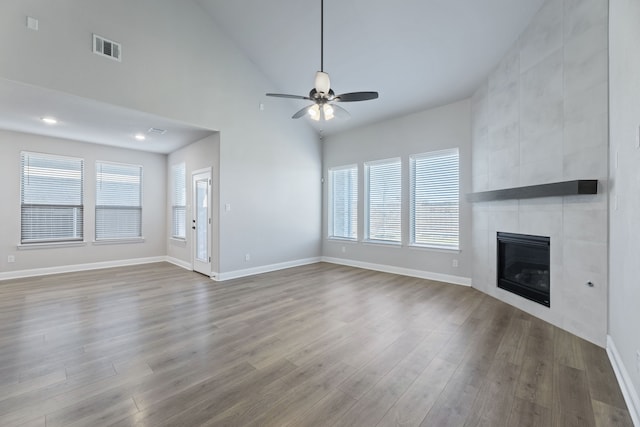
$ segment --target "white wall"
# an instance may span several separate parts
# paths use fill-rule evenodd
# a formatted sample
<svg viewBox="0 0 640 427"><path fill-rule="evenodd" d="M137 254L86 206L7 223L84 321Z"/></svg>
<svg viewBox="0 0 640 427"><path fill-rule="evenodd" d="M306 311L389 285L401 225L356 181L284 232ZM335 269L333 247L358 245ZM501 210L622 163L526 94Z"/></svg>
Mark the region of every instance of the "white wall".
<svg viewBox="0 0 640 427"><path fill-rule="evenodd" d="M0 17L0 77L48 88L155 114L220 132L220 204L231 204L232 209L220 216L220 272L231 272L319 256L321 248L321 154L318 136L305 122L290 120L291 113L296 106L282 100L267 100L264 93L273 87L244 55L223 34L199 5L192 1L146 0L129 1L65 0L46 2L34 0L8 0L2 2ZM91 54L91 37L92 31L123 44L122 63ZM25 27L26 14L40 19L40 29L37 33ZM260 101L265 104L264 112L258 109ZM251 261L245 262L246 253L251 253Z"/></svg>
<svg viewBox="0 0 640 427"><path fill-rule="evenodd" d="M391 267L390 271L415 270L418 275L436 277L443 274L442 280L447 279L461 283L468 282L471 275L471 213L465 195L471 191L470 100L464 100L449 105L401 117L326 138L324 142L323 169L325 180L323 202L323 256L332 258L355 265L366 263ZM457 147L460 154L460 252L432 250L407 246L409 235L409 155ZM402 222L403 246L399 247L362 242L364 226L363 162L401 156L403 175L403 207ZM359 198L358 209L359 239L358 243L327 239L327 172L330 167L358 164L359 172ZM458 259L458 268L452 266L453 259Z"/></svg>
<svg viewBox="0 0 640 427"><path fill-rule="evenodd" d="M640 58L637 54L640 50L640 0L611 0L610 5L610 60L609 64L610 80L610 186L612 200L609 208L610 221L609 278L610 282L609 303L609 335L615 346L622 366L626 372L626 385L635 397L636 422L640 423L640 401L638 397L640 390L640 367L635 355L640 351L640 333L638 329L640 322L640 224L638 220L640 211L640 149L638 143L638 134L640 122Z"/></svg>
<svg viewBox="0 0 640 427"><path fill-rule="evenodd" d="M160 257L165 255L165 234L158 230L164 230L166 225L164 183L166 179L166 156L162 155L80 142L6 131L0 131L0 183L0 199L3 203L0 213L0 221L3 225L0 231L0 271L8 275L27 270L112 261L124 261L132 259ZM20 210L20 151L28 151L83 158L85 162L84 189L84 246L28 249L16 249L20 242L21 217ZM94 244L95 236L95 227L96 161L105 161L143 165L143 199L142 220L144 243L108 244ZM7 263L8 255L15 255L15 263Z"/></svg>
<svg viewBox="0 0 640 427"><path fill-rule="evenodd" d="M608 151L607 0L578 2L567 0L547 0L510 51L473 97L473 190L483 191L579 179L597 179L599 183L598 195L515 200L475 203L473 209L474 287L601 346L606 343L608 282L607 273L607 157ZM551 238L551 307L548 308L496 287L496 235L497 231L547 236ZM595 287L586 286L591 281Z"/></svg>
<svg viewBox="0 0 640 427"><path fill-rule="evenodd" d="M208 137L180 149L168 155L167 166L167 206L166 210L167 220L166 234L167 238L167 256L185 267L192 266L192 250L193 242L191 228L193 190L191 176L194 171L208 168L212 169L212 196L213 200L212 213L212 225L211 248L212 270L214 274L219 271L219 219L220 215L219 198L219 172L220 168L219 159L219 134L216 133ZM171 239L172 227L172 211L171 207L172 195L172 181L171 170L173 166L185 162L186 177L186 217L187 221L186 228L186 240Z"/></svg>

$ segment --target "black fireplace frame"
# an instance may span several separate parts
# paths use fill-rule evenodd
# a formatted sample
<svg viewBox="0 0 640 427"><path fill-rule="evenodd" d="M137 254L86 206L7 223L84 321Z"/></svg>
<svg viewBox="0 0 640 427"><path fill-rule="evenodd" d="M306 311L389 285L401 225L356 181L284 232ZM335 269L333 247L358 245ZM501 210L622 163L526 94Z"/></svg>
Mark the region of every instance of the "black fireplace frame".
<svg viewBox="0 0 640 427"><path fill-rule="evenodd" d="M547 264L550 272L550 238L548 237L509 233L497 232L497 246L496 250L497 262L496 278L498 287L550 308L550 293L542 292L530 287L525 286L505 278L500 278L500 272L503 271L503 260L500 254L500 246L501 242L514 243L525 246L542 247L549 247L548 254Z"/></svg>

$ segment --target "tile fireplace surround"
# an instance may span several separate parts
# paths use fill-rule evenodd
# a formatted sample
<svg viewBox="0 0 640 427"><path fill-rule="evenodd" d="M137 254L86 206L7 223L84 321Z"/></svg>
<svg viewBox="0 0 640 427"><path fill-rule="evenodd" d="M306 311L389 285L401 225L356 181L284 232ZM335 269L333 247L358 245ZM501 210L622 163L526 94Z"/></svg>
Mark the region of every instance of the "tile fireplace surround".
<svg viewBox="0 0 640 427"><path fill-rule="evenodd" d="M607 258L608 184L608 54L607 1L576 2L567 0L547 0L519 39L472 98L472 176L474 193L586 179L598 179L598 194L524 198L515 197L509 200L477 201L473 204L473 287L603 347L606 343L607 321L608 267ZM548 308L496 287L496 235L497 231L550 237L551 307Z"/></svg>

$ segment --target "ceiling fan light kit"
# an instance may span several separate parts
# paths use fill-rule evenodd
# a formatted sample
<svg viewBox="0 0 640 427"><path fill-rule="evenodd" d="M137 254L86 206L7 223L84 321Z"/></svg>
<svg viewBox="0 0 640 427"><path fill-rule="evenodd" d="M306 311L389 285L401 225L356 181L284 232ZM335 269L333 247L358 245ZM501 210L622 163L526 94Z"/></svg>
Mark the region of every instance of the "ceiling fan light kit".
<svg viewBox="0 0 640 427"><path fill-rule="evenodd" d="M312 120L316 121L325 120L332 120L335 116L334 114L335 110L331 105L324 103L321 108L319 104L314 104L310 106L304 108L303 111L307 110L306 111Z"/></svg>
<svg viewBox="0 0 640 427"><path fill-rule="evenodd" d="M313 121L327 121L336 117L347 119L351 116L345 109L331 103L338 102L352 102L370 100L378 98L378 92L371 91L365 92L354 92L342 94L336 96L330 85L330 79L328 73L324 72L323 66L324 50L323 30L324 14L324 0L321 0L321 70L316 72L314 83L314 87L310 92L308 96L304 96L272 93L267 93L266 96L296 99L310 100L314 103L301 109L292 116L293 120L308 115Z"/></svg>

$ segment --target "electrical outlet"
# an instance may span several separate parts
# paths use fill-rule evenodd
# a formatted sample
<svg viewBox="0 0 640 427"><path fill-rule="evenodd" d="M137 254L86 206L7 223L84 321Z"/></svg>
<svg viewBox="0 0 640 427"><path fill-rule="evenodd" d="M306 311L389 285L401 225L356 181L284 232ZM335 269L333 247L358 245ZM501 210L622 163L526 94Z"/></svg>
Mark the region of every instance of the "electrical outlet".
<svg viewBox="0 0 640 427"><path fill-rule="evenodd" d="M456 268L460 265L459 264L457 259L453 259L452 262L452 267Z"/></svg>
<svg viewBox="0 0 640 427"><path fill-rule="evenodd" d="M345 253L346 252L346 248L347 247L343 246L341 248L342 253Z"/></svg>
<svg viewBox="0 0 640 427"><path fill-rule="evenodd" d="M636 353L636 368L639 375L640 373L640 351L639 349Z"/></svg>
<svg viewBox="0 0 640 427"><path fill-rule="evenodd" d="M248 261L246 262L250 261L251 257L250 253L247 253L245 256L245 261Z"/></svg>
<svg viewBox="0 0 640 427"><path fill-rule="evenodd" d="M7 262L10 263L14 263L15 261L15 256L13 255L9 255L7 258Z"/></svg>

